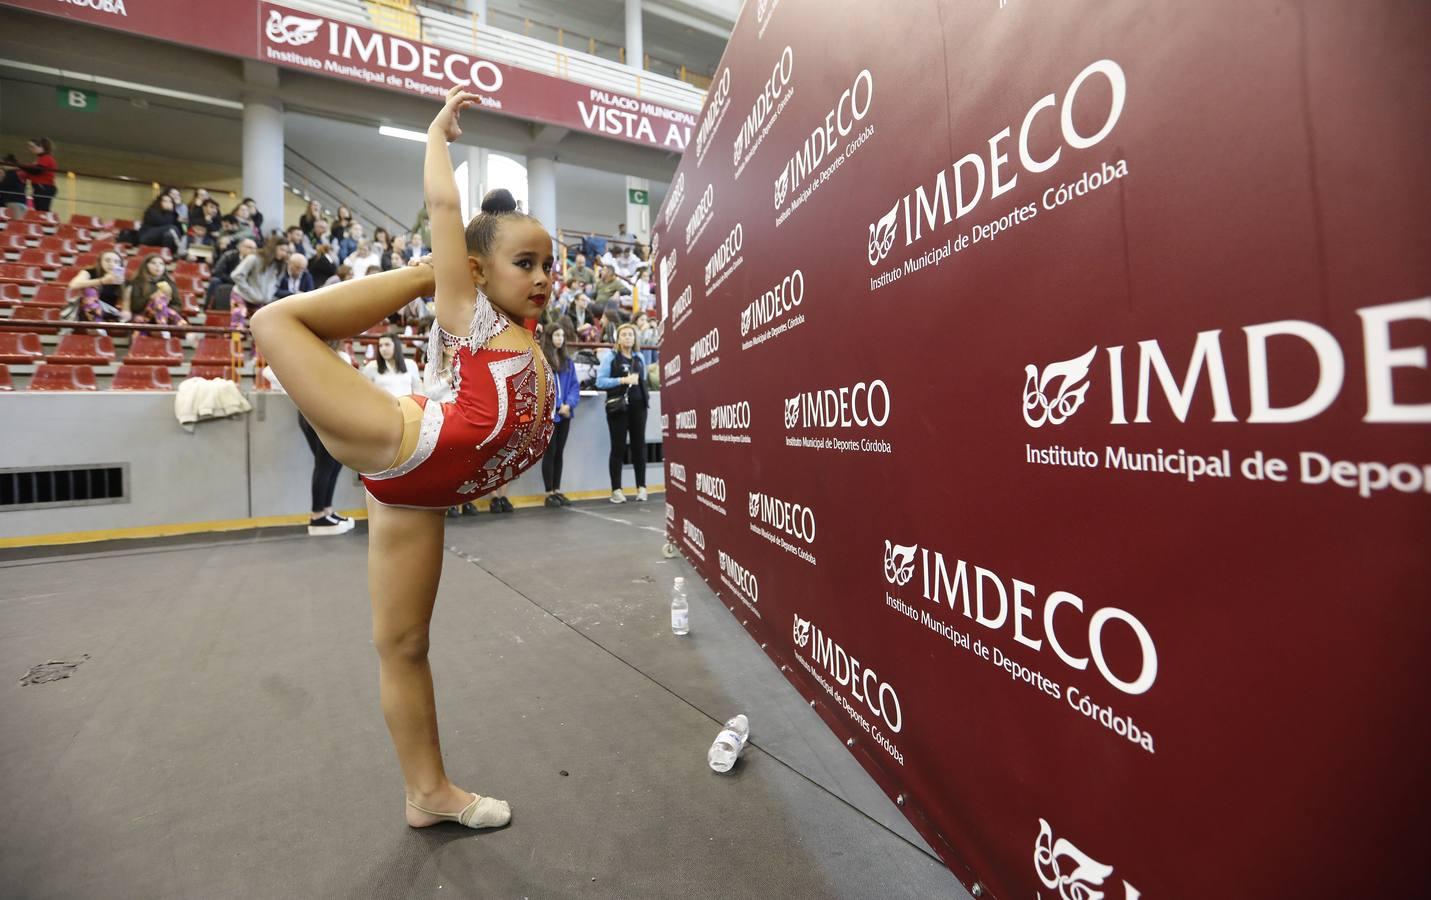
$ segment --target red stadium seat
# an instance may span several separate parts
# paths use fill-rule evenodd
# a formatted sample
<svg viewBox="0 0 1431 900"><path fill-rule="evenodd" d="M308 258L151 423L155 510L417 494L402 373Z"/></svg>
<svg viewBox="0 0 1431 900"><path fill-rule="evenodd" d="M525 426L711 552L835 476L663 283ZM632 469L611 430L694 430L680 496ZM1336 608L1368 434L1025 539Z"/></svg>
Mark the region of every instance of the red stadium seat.
<svg viewBox="0 0 1431 900"><path fill-rule="evenodd" d="M5 226L5 234L37 240L45 235L39 224L12 220Z"/></svg>
<svg viewBox="0 0 1431 900"><path fill-rule="evenodd" d="M197 365L191 365L189 370L188 377L196 377L200 378L233 380L233 374L227 366Z"/></svg>
<svg viewBox="0 0 1431 900"><path fill-rule="evenodd" d="M59 221L57 216L53 212L28 209L20 220L26 222L37 223L50 226L57 226Z"/></svg>
<svg viewBox="0 0 1431 900"><path fill-rule="evenodd" d="M215 337L205 336L201 340L192 360L197 365L218 365L227 367L230 363L232 354L230 340L225 337Z"/></svg>
<svg viewBox="0 0 1431 900"><path fill-rule="evenodd" d="M0 284L0 308L12 307L22 303L22 298L19 285L6 283L8 284Z"/></svg>
<svg viewBox="0 0 1431 900"><path fill-rule="evenodd" d="M52 306L61 308L65 307L67 296L67 285L56 283L46 283L39 286L34 294L25 302L38 306Z"/></svg>
<svg viewBox="0 0 1431 900"><path fill-rule="evenodd" d="M42 270L38 267L30 265L14 264L0 264L0 282L5 282L21 284L40 284L44 279Z"/></svg>
<svg viewBox="0 0 1431 900"><path fill-rule="evenodd" d="M31 248L21 251L18 264L39 266L51 271L58 270L62 264L59 255L53 252L38 248Z"/></svg>
<svg viewBox="0 0 1431 900"><path fill-rule="evenodd" d="M112 363L117 359L112 339L108 336L88 334L70 334L62 337L56 351L49 356L50 361L58 363L100 365Z"/></svg>
<svg viewBox="0 0 1431 900"><path fill-rule="evenodd" d="M43 355L43 350L39 334L32 332L23 333L0 333L0 362L7 363L31 363L38 362Z"/></svg>
<svg viewBox="0 0 1431 900"><path fill-rule="evenodd" d="M92 241L89 251L97 256L108 251L117 249L117 243L111 240L101 240L97 241Z"/></svg>
<svg viewBox="0 0 1431 900"><path fill-rule="evenodd" d="M56 236L48 236L41 239L39 243L39 249L51 252L61 256L74 256L79 252L73 241L67 238Z"/></svg>
<svg viewBox="0 0 1431 900"><path fill-rule="evenodd" d="M0 251L3 251L16 254L28 248L28 242L25 236L17 234L13 234L7 231L0 231Z"/></svg>
<svg viewBox="0 0 1431 900"><path fill-rule="evenodd" d="M16 324L24 322L58 322L61 318L61 310L55 307L21 304L12 310L10 322ZM17 331L35 331L32 327L12 327L6 330Z"/></svg>
<svg viewBox="0 0 1431 900"><path fill-rule="evenodd" d="M197 262L185 260L181 260L174 263L175 275L206 280L209 274L207 265L201 262Z"/></svg>
<svg viewBox="0 0 1431 900"><path fill-rule="evenodd" d="M30 390L55 391L66 391L75 390L94 391L99 389L93 368L88 365L71 365L51 363L44 363L37 367L30 386Z"/></svg>
<svg viewBox="0 0 1431 900"><path fill-rule="evenodd" d="M87 267L80 265L63 267L57 272L53 282L67 286L74 277L84 271Z"/></svg>
<svg viewBox="0 0 1431 900"><path fill-rule="evenodd" d="M132 366L165 366L182 364L183 360L182 344L179 338L166 339L154 336L136 335L131 339L130 348L124 359L124 364Z"/></svg>
<svg viewBox="0 0 1431 900"><path fill-rule="evenodd" d="M230 324L232 314L228 311L214 310L210 310L205 313L203 325L206 327L220 327L227 328Z"/></svg>
<svg viewBox="0 0 1431 900"><path fill-rule="evenodd" d="M137 228L137 223L133 220L114 219L112 223L112 228L117 231L122 230L133 230Z"/></svg>
<svg viewBox="0 0 1431 900"><path fill-rule="evenodd" d="M173 390L173 383L167 368L156 366L126 364L119 365L110 387L111 390L159 390L164 391Z"/></svg>
<svg viewBox="0 0 1431 900"><path fill-rule="evenodd" d="M105 220L98 217L75 214L70 216L68 223L69 225L98 230L103 229L107 227Z"/></svg>
<svg viewBox="0 0 1431 900"><path fill-rule="evenodd" d="M13 381L7 364L0 363L0 392L7 391L14 391L14 386Z"/></svg>

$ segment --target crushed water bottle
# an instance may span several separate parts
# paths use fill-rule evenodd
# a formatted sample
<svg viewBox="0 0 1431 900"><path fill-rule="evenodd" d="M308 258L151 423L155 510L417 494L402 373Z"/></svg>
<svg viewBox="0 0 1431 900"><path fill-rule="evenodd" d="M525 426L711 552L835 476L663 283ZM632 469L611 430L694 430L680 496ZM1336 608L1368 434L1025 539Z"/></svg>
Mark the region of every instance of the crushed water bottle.
<svg viewBox="0 0 1431 900"><path fill-rule="evenodd" d="M748 739L749 731L748 718L743 714L739 714L726 722L724 728L717 736L708 753L708 762L712 770L719 773L729 772Z"/></svg>
<svg viewBox="0 0 1431 900"><path fill-rule="evenodd" d="M689 604L687 599L684 578L677 575L674 580L671 607L671 624L673 635L685 635L689 633Z"/></svg>

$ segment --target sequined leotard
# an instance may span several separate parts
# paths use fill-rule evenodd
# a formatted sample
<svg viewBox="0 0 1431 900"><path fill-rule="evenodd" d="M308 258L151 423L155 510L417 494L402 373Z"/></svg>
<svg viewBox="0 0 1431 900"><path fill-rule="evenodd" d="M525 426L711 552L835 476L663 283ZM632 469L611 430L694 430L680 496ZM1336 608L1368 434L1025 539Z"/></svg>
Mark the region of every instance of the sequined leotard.
<svg viewBox="0 0 1431 900"><path fill-rule="evenodd" d="M509 318L495 309L485 295L479 292L468 336L454 336L434 323L428 344L429 361L424 376L424 395L412 395L423 408L417 447L409 458L385 471L360 476L371 497L386 505L425 508L444 508L470 501L512 480L541 458L555 428L548 406L554 394L553 378L548 366L538 368L533 353L485 346L512 325ZM448 364L442 347L454 351ZM545 390L538 391L538 378L545 378Z"/></svg>

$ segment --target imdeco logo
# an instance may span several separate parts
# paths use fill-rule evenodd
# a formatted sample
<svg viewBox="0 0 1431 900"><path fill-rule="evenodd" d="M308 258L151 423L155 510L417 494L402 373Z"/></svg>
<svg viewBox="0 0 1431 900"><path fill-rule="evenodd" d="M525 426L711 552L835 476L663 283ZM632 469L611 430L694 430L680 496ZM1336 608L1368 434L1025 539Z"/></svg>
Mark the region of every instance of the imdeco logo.
<svg viewBox="0 0 1431 900"><path fill-rule="evenodd" d="M698 502L722 515L726 515L725 503L726 499L726 485L723 478L699 471L696 476L696 496Z"/></svg>
<svg viewBox="0 0 1431 900"><path fill-rule="evenodd" d="M677 257L677 250L673 247L665 258L661 263L664 268L664 278L668 281L674 281L676 273Z"/></svg>
<svg viewBox="0 0 1431 900"><path fill-rule="evenodd" d="M707 298L743 263L743 258L740 254L743 248L743 223L737 223L708 259L704 271Z"/></svg>
<svg viewBox="0 0 1431 900"><path fill-rule="evenodd" d="M917 545L897 545L885 540L884 574L887 581L894 586L901 587L907 584L911 579L915 570L914 556L918 549Z"/></svg>
<svg viewBox="0 0 1431 900"><path fill-rule="evenodd" d="M715 196L714 185L710 184L706 187L685 226L685 248L688 253L695 241L699 237L711 220ZM674 271L674 259L669 266Z"/></svg>
<svg viewBox="0 0 1431 900"><path fill-rule="evenodd" d="M721 549L718 553L718 558L722 581L735 592L740 599L750 608L759 602L759 585L756 576L725 551Z"/></svg>
<svg viewBox="0 0 1431 900"><path fill-rule="evenodd" d="M693 549L702 560L704 559L705 540L702 530L688 519L682 519L682 530L683 538L689 547Z"/></svg>
<svg viewBox="0 0 1431 900"><path fill-rule="evenodd" d="M670 480L674 486L681 490L687 490L686 470L684 464L669 462L668 467Z"/></svg>
<svg viewBox="0 0 1431 900"><path fill-rule="evenodd" d="M710 411L710 425L712 433L712 440L720 442L737 443L750 443L749 429L751 424L751 408L747 400L712 407Z"/></svg>
<svg viewBox="0 0 1431 900"><path fill-rule="evenodd" d="M742 158L754 150L774 119L777 108L793 75L793 49L788 44L781 53L768 78L761 87L734 140L732 148L733 165L741 169Z"/></svg>
<svg viewBox="0 0 1431 900"><path fill-rule="evenodd" d="M872 128L848 146L843 146L846 139L866 117L871 109L873 97L873 76L867 68L858 73L851 86L844 91L781 169L774 182L774 208L781 211L792 192L798 192L814 175L824 180L839 171L835 163L821 172L820 167L828 159L842 165L873 132ZM785 221L784 215L776 217L777 227ZM812 190L820 185L820 181L809 184ZM800 197L801 202L809 196L808 192Z"/></svg>
<svg viewBox="0 0 1431 900"><path fill-rule="evenodd" d="M675 422L677 439L693 439L697 437L698 422L696 410L692 409L677 412Z"/></svg>
<svg viewBox="0 0 1431 900"><path fill-rule="evenodd" d="M668 414L662 413L660 417L660 425L661 433L663 437L667 436L668 430Z"/></svg>
<svg viewBox="0 0 1431 900"><path fill-rule="evenodd" d="M746 306L740 315L742 337L782 319L802 305L805 294L805 279L801 269L797 268Z"/></svg>
<svg viewBox="0 0 1431 900"><path fill-rule="evenodd" d="M969 153L937 172L927 188L923 183L894 202L893 206L869 225L869 264L878 265L889 253L902 227L904 246L909 247L971 212L986 198L993 200L1013 189L1018 182L1019 172L1004 173L1010 166L1011 152L1024 172L1034 175L1048 171L1058 164L1064 146L1079 151L1098 145L1112 133L1123 111L1127 88L1125 73L1116 61L1106 58L1089 64L1070 83L1058 112L1063 144L1052 149L1030 147L1031 127L1040 114L1059 106L1056 93L1045 94L1026 111L1015 138L1012 125L1006 126L987 140L987 154L983 148ZM1102 126L1090 135L1081 134L1074 126L1072 111L1081 88L1097 75L1110 86L1110 99Z"/></svg>
<svg viewBox="0 0 1431 900"><path fill-rule="evenodd" d="M1121 345L1104 347L1102 384L1107 387L1111 425L1123 425L1138 424L1167 421L1168 413L1180 423L1187 423L1202 396L1211 407L1210 422L1246 422L1252 424L1286 424L1312 420L1329 410L1343 396L1348 357L1335 335L1318 324L1301 320L1284 320L1242 327L1246 370L1241 382L1249 386L1245 404L1233 402L1221 329L1197 332L1184 370L1176 371L1158 339L1138 341L1136 352ZM1363 337L1352 353L1360 352L1366 389L1361 420L1367 423L1431 423L1431 403L1408 402L1405 377L1399 397L1397 370L1427 371L1428 347L1410 345L1402 335L1410 333L1410 323L1431 323L1431 297L1357 309ZM1097 355L1097 346L1077 357L1039 367L1031 363L1024 368L1023 416L1031 428L1061 425L1082 409L1093 382L1091 375ZM1269 362L1269 344L1299 350L1303 359L1315 359L1316 381L1311 390L1296 391L1305 362L1296 373L1280 371ZM1130 373L1123 357L1137 356L1136 373ZM1277 359L1291 358L1280 352Z"/></svg>
<svg viewBox="0 0 1431 900"><path fill-rule="evenodd" d="M689 349L689 359L692 375L714 366L719 363L718 353L720 344L718 328L714 328L709 332L695 341Z"/></svg>
<svg viewBox="0 0 1431 900"><path fill-rule="evenodd" d="M685 191L686 183L685 172L681 171L678 175L670 190L662 216L663 223L668 227L679 212L685 200ZM652 256L658 256L654 237L653 237ZM699 149L700 140L698 136L697 142Z"/></svg>
<svg viewBox="0 0 1431 900"><path fill-rule="evenodd" d="M814 511L806 506L777 498L767 493L750 492L748 502L750 517L779 533L785 534L809 546L813 546L816 538L816 524Z"/></svg>
<svg viewBox="0 0 1431 900"><path fill-rule="evenodd" d="M822 428L883 427L889 422L892 406L889 388L883 380L876 379L869 382L859 382L852 386L804 392L786 400L786 428Z"/></svg>
<svg viewBox="0 0 1431 900"><path fill-rule="evenodd" d="M669 387L679 383L681 375L681 364L682 358L678 355L673 357L663 365L663 386Z"/></svg>
<svg viewBox="0 0 1431 900"><path fill-rule="evenodd" d="M807 670L816 676L829 693L835 693L823 676L828 676L853 703L843 703L846 712L860 722L866 731L877 734L877 729L864 716L870 714L894 735L902 730L902 709L895 686L881 679L876 670L865 666L819 626L795 613L791 639L803 664L808 658ZM886 738L880 745L902 762L902 756Z"/></svg>
<svg viewBox="0 0 1431 900"><path fill-rule="evenodd" d="M673 331L681 325L690 314L693 301L693 291L691 285L687 285L677 299L672 309L672 320L671 327Z"/></svg>
<svg viewBox="0 0 1431 900"><path fill-rule="evenodd" d="M696 165L701 165L714 137L731 105L731 72L728 66L714 82L709 92L706 108L699 125L696 138Z"/></svg>
<svg viewBox="0 0 1431 900"><path fill-rule="evenodd" d="M1039 817L1039 832L1035 841L1034 860L1036 874L1045 888L1057 892L1058 900L1097 900L1110 896L1107 892L1111 885L1107 883L1115 868L1097 861L1065 838L1054 839L1052 828L1048 821ZM1123 900L1139 900L1141 893L1123 879Z"/></svg>

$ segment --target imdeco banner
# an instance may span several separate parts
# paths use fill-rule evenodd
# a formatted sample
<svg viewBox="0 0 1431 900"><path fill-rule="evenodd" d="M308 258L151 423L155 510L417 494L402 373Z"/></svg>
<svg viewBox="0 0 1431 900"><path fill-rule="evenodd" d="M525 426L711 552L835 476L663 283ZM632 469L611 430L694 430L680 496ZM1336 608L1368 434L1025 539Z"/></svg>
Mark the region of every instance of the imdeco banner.
<svg viewBox="0 0 1431 900"><path fill-rule="evenodd" d="M1431 639L1431 222L1424 139L1431 133L1431 14L1423 3L1204 3L1013 0L879 5L749 0L657 221L653 240L666 316L664 423L669 529L687 558L964 882L1000 899L1414 896L1429 776L1423 741Z"/></svg>

